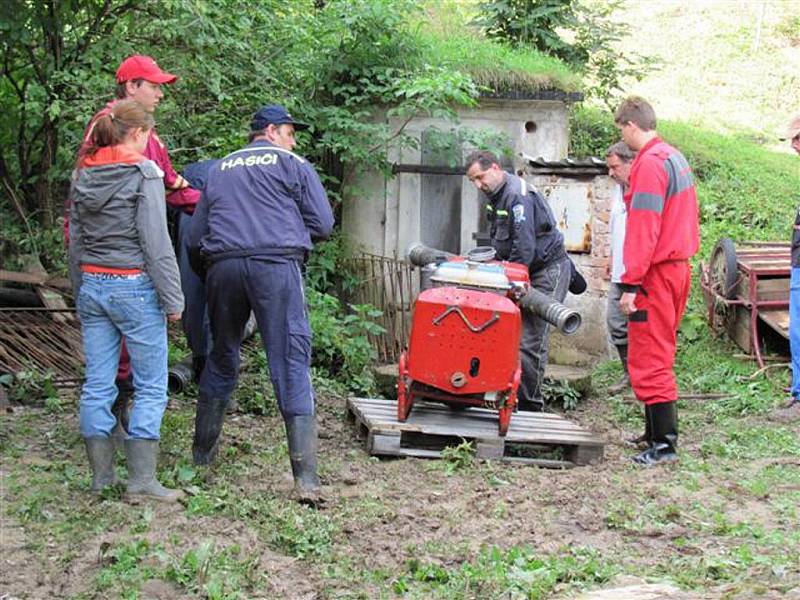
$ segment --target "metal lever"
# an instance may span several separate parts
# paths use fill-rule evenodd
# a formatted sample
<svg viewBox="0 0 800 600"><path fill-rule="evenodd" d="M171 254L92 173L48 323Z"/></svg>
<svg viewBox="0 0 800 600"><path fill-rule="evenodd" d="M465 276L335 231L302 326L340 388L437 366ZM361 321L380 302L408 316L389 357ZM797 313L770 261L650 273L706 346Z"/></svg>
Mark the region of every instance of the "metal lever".
<svg viewBox="0 0 800 600"><path fill-rule="evenodd" d="M450 313L455 312L459 315L467 327L474 333L478 333L486 329L494 323L499 320L499 315L495 310L491 317L483 324L477 327L473 326L458 306L450 306L439 316L433 319L433 324L438 326Z"/></svg>

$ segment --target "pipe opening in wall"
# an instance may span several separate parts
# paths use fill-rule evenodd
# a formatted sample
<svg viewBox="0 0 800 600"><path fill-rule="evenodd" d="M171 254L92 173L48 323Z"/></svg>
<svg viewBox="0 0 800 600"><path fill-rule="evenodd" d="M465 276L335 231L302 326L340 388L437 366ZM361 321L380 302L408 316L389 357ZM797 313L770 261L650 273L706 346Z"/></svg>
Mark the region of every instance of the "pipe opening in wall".
<svg viewBox="0 0 800 600"><path fill-rule="evenodd" d="M532 121L527 121L525 124L525 131L530 134L535 133L537 129L537 126L536 122Z"/></svg>

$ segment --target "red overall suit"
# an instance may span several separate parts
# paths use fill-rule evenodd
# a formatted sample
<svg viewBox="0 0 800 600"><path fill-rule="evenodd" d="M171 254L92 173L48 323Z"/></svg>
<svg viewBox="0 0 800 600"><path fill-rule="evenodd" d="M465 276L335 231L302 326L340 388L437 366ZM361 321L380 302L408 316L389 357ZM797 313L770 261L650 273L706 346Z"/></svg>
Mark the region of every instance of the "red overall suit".
<svg viewBox="0 0 800 600"><path fill-rule="evenodd" d="M623 253L624 271L620 282L625 292L636 292L635 303L637 311L629 316L628 331L630 380L635 396L647 406L676 401L678 393L673 369L676 347L677 330L690 292L691 270L689 260L699 249L699 219L697 198L690 167L682 154L656 137L641 148L631 167L629 188L625 196L627 219Z"/></svg>

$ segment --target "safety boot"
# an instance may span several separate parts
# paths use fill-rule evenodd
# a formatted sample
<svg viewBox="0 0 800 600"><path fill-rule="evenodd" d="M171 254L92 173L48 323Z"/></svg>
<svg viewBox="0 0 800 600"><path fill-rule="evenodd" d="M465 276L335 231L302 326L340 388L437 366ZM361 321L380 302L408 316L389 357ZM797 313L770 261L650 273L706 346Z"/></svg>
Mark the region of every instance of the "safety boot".
<svg viewBox="0 0 800 600"><path fill-rule="evenodd" d="M650 405L644 405L645 430L644 433L637 437L626 440L625 443L630 446L640 448L647 448L651 445L652 439L651 412Z"/></svg>
<svg viewBox="0 0 800 600"><path fill-rule="evenodd" d="M303 415L286 418L285 423L291 466L295 484L295 490L301 503L316 505L321 501L320 484L317 472L317 436L316 419L314 415Z"/></svg>
<svg viewBox="0 0 800 600"><path fill-rule="evenodd" d="M207 466L213 462L218 451L219 441L222 430L228 398L221 396L212 396L201 392L198 399L196 414L194 440L192 449L194 465Z"/></svg>
<svg viewBox="0 0 800 600"><path fill-rule="evenodd" d="M156 467L160 441L147 439L126 439L125 447L129 477L127 487L127 496L142 496L166 502L175 502L183 495L180 491L164 487L156 478Z"/></svg>
<svg viewBox="0 0 800 600"><path fill-rule="evenodd" d="M630 380L628 366L628 344L622 344L620 345L615 345L624 371L622 378L615 384L611 385L607 388L608 395L618 395L630 387Z"/></svg>
<svg viewBox="0 0 800 600"><path fill-rule="evenodd" d="M632 460L636 463L649 466L678 460L677 451L678 428L676 402L657 403L650 406L650 419L652 430L652 439L650 447L639 455L634 456Z"/></svg>
<svg viewBox="0 0 800 600"><path fill-rule="evenodd" d="M90 491L96 494L101 492L105 487L119 483L114 468L114 441L109 437L85 437L84 439L87 455L92 473L92 479Z"/></svg>

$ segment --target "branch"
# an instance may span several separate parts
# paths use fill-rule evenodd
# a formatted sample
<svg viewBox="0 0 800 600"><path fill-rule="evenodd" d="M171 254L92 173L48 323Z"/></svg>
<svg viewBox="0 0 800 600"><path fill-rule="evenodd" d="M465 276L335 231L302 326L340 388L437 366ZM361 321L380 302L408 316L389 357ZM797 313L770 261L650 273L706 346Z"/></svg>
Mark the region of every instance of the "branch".
<svg viewBox="0 0 800 600"><path fill-rule="evenodd" d="M34 234L26 214L22 205L11 182L5 159L1 154L0 157L0 178L16 211L22 220L33 244L35 239Z"/></svg>
<svg viewBox="0 0 800 600"><path fill-rule="evenodd" d="M368 149L368 154L376 151L393 140L400 136L404 130L410 122L416 115L415 113L407 117L407 118L396 132L388 138L377 144L373 146Z"/></svg>

